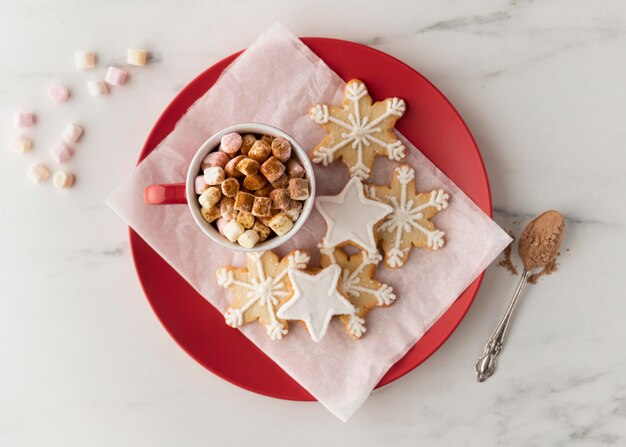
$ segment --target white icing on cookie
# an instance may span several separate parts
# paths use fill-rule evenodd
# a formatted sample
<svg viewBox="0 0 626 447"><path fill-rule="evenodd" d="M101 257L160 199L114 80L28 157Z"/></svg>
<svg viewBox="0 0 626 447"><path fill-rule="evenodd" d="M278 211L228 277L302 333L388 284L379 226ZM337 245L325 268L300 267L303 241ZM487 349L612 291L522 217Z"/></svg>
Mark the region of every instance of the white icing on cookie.
<svg viewBox="0 0 626 447"><path fill-rule="evenodd" d="M300 320L304 322L313 341L318 342L325 336L331 319L336 315L350 315L354 313L354 306L344 297L337 290L341 269L338 265L333 264L315 274L289 268L288 273L295 295L278 310L277 315L280 319L291 320Z"/></svg>
<svg viewBox="0 0 626 447"><path fill-rule="evenodd" d="M374 230L375 225L394 210L391 206L365 197L361 180L357 177L352 177L340 194L333 196L321 196L316 198L315 205L327 223L327 231L322 244L327 247L332 247L351 242L373 253L377 251Z"/></svg>

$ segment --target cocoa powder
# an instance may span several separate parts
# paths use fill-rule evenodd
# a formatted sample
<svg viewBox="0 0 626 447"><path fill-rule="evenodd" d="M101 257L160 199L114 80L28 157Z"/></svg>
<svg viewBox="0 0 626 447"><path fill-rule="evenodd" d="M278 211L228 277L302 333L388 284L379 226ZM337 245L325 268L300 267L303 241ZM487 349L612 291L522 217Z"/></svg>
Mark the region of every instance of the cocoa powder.
<svg viewBox="0 0 626 447"><path fill-rule="evenodd" d="M538 269L539 268L544 269L533 277L532 283L537 281L541 276L549 274L556 270L556 259L563 239L565 226L563 216L557 211L551 210L541 214L528 224L519 240L518 251L526 270Z"/></svg>

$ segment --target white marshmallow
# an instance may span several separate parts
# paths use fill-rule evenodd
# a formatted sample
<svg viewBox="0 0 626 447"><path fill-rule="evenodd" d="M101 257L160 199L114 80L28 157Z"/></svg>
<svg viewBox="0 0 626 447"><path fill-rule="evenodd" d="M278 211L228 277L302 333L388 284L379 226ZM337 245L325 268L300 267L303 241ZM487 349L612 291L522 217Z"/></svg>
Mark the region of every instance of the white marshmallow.
<svg viewBox="0 0 626 447"><path fill-rule="evenodd" d="M213 166L215 167L210 167L204 170L204 180L206 184L211 185L220 185L225 179L225 173L222 168L218 166Z"/></svg>
<svg viewBox="0 0 626 447"><path fill-rule="evenodd" d="M79 140L82 135L83 131L82 127L75 123L69 123L65 128L62 135L65 140L69 143L75 143Z"/></svg>
<svg viewBox="0 0 626 447"><path fill-rule="evenodd" d="M50 174L49 170L42 164L37 164L32 166L27 173L28 178L35 184L41 183L49 178Z"/></svg>
<svg viewBox="0 0 626 447"><path fill-rule="evenodd" d="M89 92L91 96L102 96L108 94L108 88L105 82L101 80L92 80L87 83Z"/></svg>
<svg viewBox="0 0 626 447"><path fill-rule="evenodd" d="M72 174L62 171L55 173L53 179L53 183L56 188L61 189L69 188L73 186L74 181L74 177Z"/></svg>
<svg viewBox="0 0 626 447"><path fill-rule="evenodd" d="M131 65L138 66L145 66L147 58L147 50L143 49L128 48L127 53L127 63Z"/></svg>
<svg viewBox="0 0 626 447"><path fill-rule="evenodd" d="M251 230L247 230L237 238L237 242L242 246L248 248L253 248L258 242L260 237L258 233L254 230L249 229Z"/></svg>
<svg viewBox="0 0 626 447"><path fill-rule="evenodd" d="M27 152L31 149L32 145L32 141L27 138L22 136L18 136L12 141L11 145L12 149L21 154L23 154Z"/></svg>
<svg viewBox="0 0 626 447"><path fill-rule="evenodd" d="M294 225L290 218L282 211L274 216L269 220L268 225L278 236L282 236L288 232L292 229Z"/></svg>
<svg viewBox="0 0 626 447"><path fill-rule="evenodd" d="M89 51L80 51L75 53L75 59L76 67L81 70L86 70L95 67L95 56L93 52Z"/></svg>
<svg viewBox="0 0 626 447"><path fill-rule="evenodd" d="M244 233L245 229L240 223L233 219L224 227L223 232L224 235L229 241L234 242Z"/></svg>

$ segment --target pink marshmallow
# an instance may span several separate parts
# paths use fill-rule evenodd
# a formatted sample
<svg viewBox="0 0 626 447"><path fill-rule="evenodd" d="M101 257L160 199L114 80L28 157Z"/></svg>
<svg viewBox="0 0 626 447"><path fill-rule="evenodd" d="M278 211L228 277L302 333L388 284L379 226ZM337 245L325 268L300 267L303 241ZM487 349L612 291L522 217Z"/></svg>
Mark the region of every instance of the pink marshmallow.
<svg viewBox="0 0 626 447"><path fill-rule="evenodd" d="M219 167L224 168L230 159L226 153L218 151L215 151L208 154L204 159L202 163L202 171L210 167Z"/></svg>
<svg viewBox="0 0 626 447"><path fill-rule="evenodd" d="M304 168L294 159L290 159L287 163L287 172L288 176L290 179L295 178L302 178L305 176L306 172Z"/></svg>
<svg viewBox="0 0 626 447"><path fill-rule="evenodd" d="M233 132L223 136L221 139L221 142L219 150L224 152L232 156L241 148L242 143L242 139L241 135L235 132Z"/></svg>
<svg viewBox="0 0 626 447"><path fill-rule="evenodd" d="M204 175L200 175L195 178L195 193L199 195L206 191L209 187L204 180Z"/></svg>
<svg viewBox="0 0 626 447"><path fill-rule="evenodd" d="M216 222L216 226L218 230L221 235L224 235L224 229L226 226L230 221L222 217L220 217Z"/></svg>
<svg viewBox="0 0 626 447"><path fill-rule="evenodd" d="M65 144L61 142L50 148L49 151L52 157L57 164L61 164L72 158L73 154L73 150Z"/></svg>
<svg viewBox="0 0 626 447"><path fill-rule="evenodd" d="M125 84L128 76L127 72L118 68L114 66L109 66L105 75L105 81L109 84L117 86L121 86Z"/></svg>
<svg viewBox="0 0 626 447"><path fill-rule="evenodd" d="M34 126L35 118L33 111L21 111L15 114L14 121L15 127L20 128L26 128Z"/></svg>
<svg viewBox="0 0 626 447"><path fill-rule="evenodd" d="M48 94L53 101L59 103L63 103L67 101L69 97L69 90L65 86L58 84L51 84L48 89Z"/></svg>

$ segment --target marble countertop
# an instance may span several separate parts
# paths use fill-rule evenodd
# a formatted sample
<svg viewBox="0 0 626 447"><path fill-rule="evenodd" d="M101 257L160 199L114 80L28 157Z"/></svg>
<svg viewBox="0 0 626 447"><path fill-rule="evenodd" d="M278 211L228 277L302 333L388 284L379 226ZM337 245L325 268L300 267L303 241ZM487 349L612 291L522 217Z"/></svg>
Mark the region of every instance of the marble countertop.
<svg viewBox="0 0 626 447"><path fill-rule="evenodd" d="M275 444L278 438L299 446L335 444L558 446L626 444L626 294L624 286L626 159L626 3L618 1L401 1L371 6L358 1L272 2L139 1L127 2L61 0L54 2L24 0L3 4L0 19L0 132L5 148L13 137L12 114L21 107L33 108L40 120L31 133L36 146L25 156L0 150L2 205L0 217L0 446L255 445ZM546 209L557 208L567 216L567 237L558 272L526 290L495 376L483 384L476 383L472 366L512 294L516 279L502 268L490 267L474 304L457 330L436 354L409 375L375 393L346 425L316 404L279 401L244 391L207 372L184 353L161 327L144 297L132 267L126 227L103 201L130 171L153 123L177 91L207 66L245 46L274 21L281 21L298 35L335 37L365 43L402 59L425 75L453 102L470 127L483 154L493 193L495 218L504 228L519 232L520 222ZM46 149L72 119L84 124L85 134L69 167L78 178L74 189L60 192L49 183L36 188L24 175L32 163L47 159ZM148 67L132 70L130 82L104 99L88 97L85 81L102 76L107 64L123 62L128 46L146 46L154 56ZM73 52L88 47L98 52L99 66L87 74L73 69ZM74 95L68 104L54 105L45 97L46 86L55 80L71 87Z"/></svg>

